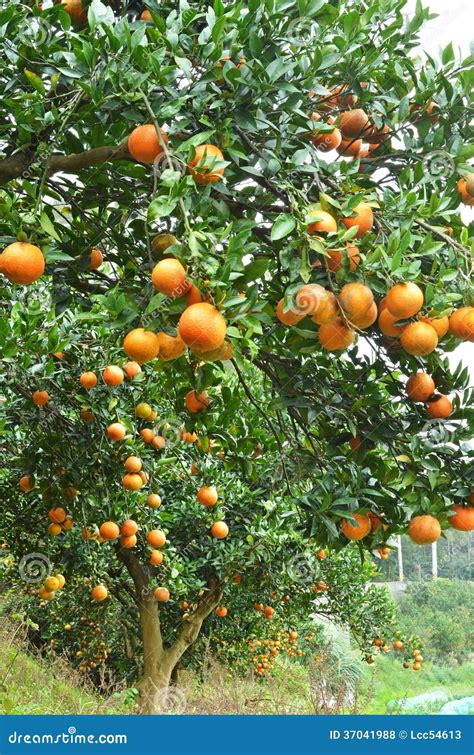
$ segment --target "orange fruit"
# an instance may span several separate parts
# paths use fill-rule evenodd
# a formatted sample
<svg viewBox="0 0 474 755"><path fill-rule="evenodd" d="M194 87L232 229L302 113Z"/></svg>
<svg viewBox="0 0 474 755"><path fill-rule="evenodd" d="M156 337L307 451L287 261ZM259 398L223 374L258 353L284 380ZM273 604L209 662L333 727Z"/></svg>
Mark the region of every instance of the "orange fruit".
<svg viewBox="0 0 474 755"><path fill-rule="evenodd" d="M341 320L336 320L330 323L321 325L319 332L319 339L322 347L326 350L331 352L345 349L353 343L355 339L355 331L347 326L346 323Z"/></svg>
<svg viewBox="0 0 474 755"><path fill-rule="evenodd" d="M435 330L439 339L443 337L447 333L449 329L449 318L446 316L439 318L435 317L423 316L419 316L420 321L425 322L431 325Z"/></svg>
<svg viewBox="0 0 474 755"><path fill-rule="evenodd" d="M146 503L152 508L159 508L161 505L161 498L158 494L152 493L147 496Z"/></svg>
<svg viewBox="0 0 474 755"><path fill-rule="evenodd" d="M217 502L218 498L218 494L215 486L204 486L197 492L197 499L199 503L208 507L214 506Z"/></svg>
<svg viewBox="0 0 474 755"><path fill-rule="evenodd" d="M123 486L128 490L133 491L137 491L142 488L144 483L142 478L139 474L133 473L127 473L122 480Z"/></svg>
<svg viewBox="0 0 474 755"><path fill-rule="evenodd" d="M151 444L155 450L162 450L165 448L166 444L166 440L163 436L157 435L153 438Z"/></svg>
<svg viewBox="0 0 474 755"><path fill-rule="evenodd" d="M135 547L137 543L137 539L136 535L132 535L128 536L121 536L120 541L121 547L125 549L127 549Z"/></svg>
<svg viewBox="0 0 474 755"><path fill-rule="evenodd" d="M342 222L346 228L359 227L355 238L360 238L372 229L374 219L372 209L367 203L361 202L352 209L353 216L342 218Z"/></svg>
<svg viewBox="0 0 474 755"><path fill-rule="evenodd" d="M233 354L233 347L231 343L225 340L220 347L205 352L198 349L193 348L192 351L200 360L213 362L216 361L223 361L231 359Z"/></svg>
<svg viewBox="0 0 474 755"><path fill-rule="evenodd" d="M66 518L66 511L61 507L53 507L48 512L48 517L50 521L57 524L61 524Z"/></svg>
<svg viewBox="0 0 474 755"><path fill-rule="evenodd" d="M404 645L403 641L397 640L393 642L393 647L395 650L399 650L403 649Z"/></svg>
<svg viewBox="0 0 474 755"><path fill-rule="evenodd" d="M103 262L103 255L101 250L97 248L93 248L90 253L90 259L88 267L89 270L95 270L99 268Z"/></svg>
<svg viewBox="0 0 474 755"><path fill-rule="evenodd" d="M135 361L128 361L124 366L124 371L127 377L131 379L138 374L142 372L141 366Z"/></svg>
<svg viewBox="0 0 474 755"><path fill-rule="evenodd" d="M217 607L215 610L216 613L218 617L223 618L227 615L228 611L229 610L225 607Z"/></svg>
<svg viewBox="0 0 474 755"><path fill-rule="evenodd" d="M65 577L61 574L58 574L54 575L54 580L55 578L59 586L55 589L61 590L64 586L66 582Z"/></svg>
<svg viewBox="0 0 474 755"><path fill-rule="evenodd" d="M186 345L179 335L175 336L171 336L163 332L159 332L156 337L159 345L159 359L163 361L169 361L177 358L184 354L186 350Z"/></svg>
<svg viewBox="0 0 474 755"><path fill-rule="evenodd" d="M352 320L352 318L365 317L374 303L373 296L371 289L364 284L356 282L347 284L344 286L338 296L339 303L345 314L348 320Z"/></svg>
<svg viewBox="0 0 474 755"><path fill-rule="evenodd" d="M474 506L454 504L448 514L448 520L452 527L458 530L465 531L470 531L474 530Z"/></svg>
<svg viewBox="0 0 474 755"><path fill-rule="evenodd" d="M274 611L273 607L270 606L266 606L263 611L265 615L268 619L271 619L273 615Z"/></svg>
<svg viewBox="0 0 474 755"><path fill-rule="evenodd" d="M474 307L467 306L454 310L449 319L449 332L456 338L464 340L474 340Z"/></svg>
<svg viewBox="0 0 474 755"><path fill-rule="evenodd" d="M140 429L140 434L144 442L148 444L151 444L155 436L155 435L154 431L149 428L145 428L141 430Z"/></svg>
<svg viewBox="0 0 474 755"><path fill-rule="evenodd" d="M154 593L155 597L158 602L164 602L168 601L170 597L170 593L168 589L164 587L158 587L155 591Z"/></svg>
<svg viewBox="0 0 474 755"><path fill-rule="evenodd" d="M151 421L151 416L153 412L152 407L148 403L144 402L140 402L135 408L135 413L136 417L142 419L146 420Z"/></svg>
<svg viewBox="0 0 474 755"><path fill-rule="evenodd" d="M20 478L19 486L22 491L26 493L30 492L35 486L35 482L33 477L29 475L25 475Z"/></svg>
<svg viewBox="0 0 474 755"><path fill-rule="evenodd" d="M33 402L38 406L42 406L46 404L47 403L49 399L49 395L47 391L44 391L36 390L32 395Z"/></svg>
<svg viewBox="0 0 474 755"><path fill-rule="evenodd" d="M370 306L365 312L358 315L353 315L349 318L351 325L360 329L365 329L369 327L377 320L377 316L378 312L376 303L372 302Z"/></svg>
<svg viewBox="0 0 474 755"><path fill-rule="evenodd" d="M226 323L223 317L213 305L204 302L191 305L186 309L181 316L178 327L179 334L183 341L189 346L205 351L219 348L223 344L226 334Z"/></svg>
<svg viewBox="0 0 474 755"><path fill-rule="evenodd" d="M444 395L439 396L434 398L427 403L426 407L428 412L432 418L439 419L445 419L449 417L452 412L452 402L448 397Z"/></svg>
<svg viewBox="0 0 474 755"><path fill-rule="evenodd" d="M41 277L45 269L45 262L44 257L41 251L37 246L24 242L16 242L7 246L0 255L0 272L11 282L23 285L28 285L34 282Z"/></svg>
<svg viewBox="0 0 474 755"><path fill-rule="evenodd" d="M70 17L73 24L78 25L83 25L87 23L87 11L83 5L82 0L60 0L63 7Z"/></svg>
<svg viewBox="0 0 474 755"><path fill-rule="evenodd" d="M141 13L139 19L146 22L152 22L153 20L152 16L150 11L146 9Z"/></svg>
<svg viewBox="0 0 474 755"><path fill-rule="evenodd" d="M357 108L358 109L349 110L343 113L340 122L340 130L344 138L349 139L353 139L359 137L365 132L369 130L369 119L364 110Z"/></svg>
<svg viewBox="0 0 474 755"><path fill-rule="evenodd" d="M152 550L150 554L149 562L153 565L160 565L163 561L164 556L162 552L158 550Z"/></svg>
<svg viewBox="0 0 474 755"><path fill-rule="evenodd" d="M434 351L438 343L438 337L435 330L430 324L422 322L414 322L405 326L400 337L400 341L401 345L406 352L414 356L425 356Z"/></svg>
<svg viewBox="0 0 474 755"><path fill-rule="evenodd" d="M125 436L126 432L126 428L123 424L119 422L115 422L110 425L107 430L107 433L110 440L115 441L122 440Z"/></svg>
<svg viewBox="0 0 474 755"><path fill-rule="evenodd" d="M369 144L374 145L379 145L384 142L390 139L391 131L390 127L386 124L383 125L381 129L378 129L374 123L372 128L368 134L364 134L364 141Z"/></svg>
<svg viewBox="0 0 474 755"><path fill-rule="evenodd" d="M438 540L441 534L441 527L437 518L431 515L420 515L412 518L408 526L408 534L412 541L418 544L430 544Z"/></svg>
<svg viewBox="0 0 474 755"><path fill-rule="evenodd" d="M90 372L85 372L81 374L80 379L80 383L85 389L90 389L96 386L97 382L97 378L94 372L88 371Z"/></svg>
<svg viewBox="0 0 474 755"><path fill-rule="evenodd" d="M44 600L49 601L53 600L55 596L55 592L49 592L43 587L41 587L38 592L39 596Z"/></svg>
<svg viewBox="0 0 474 755"><path fill-rule="evenodd" d="M170 257L159 261L154 267L152 271L152 282L154 287L162 294L175 298L183 295L189 289L189 283L186 277L186 273L185 269L179 260Z"/></svg>
<svg viewBox="0 0 474 755"><path fill-rule="evenodd" d="M348 140L342 139L341 143L337 149L338 155L345 157L358 157L361 153L362 143L362 139Z"/></svg>
<svg viewBox="0 0 474 755"><path fill-rule="evenodd" d="M132 473L136 473L140 471L142 467L142 462L140 458L136 456L129 456L124 462L124 466L127 472Z"/></svg>
<svg viewBox="0 0 474 755"><path fill-rule="evenodd" d="M474 173L469 173L465 178L465 184L466 190L470 197L474 197Z"/></svg>
<svg viewBox="0 0 474 755"><path fill-rule="evenodd" d="M227 537L229 533L229 529L227 525L224 521L217 521L212 524L211 528L211 532L212 536L218 539L223 539Z"/></svg>
<svg viewBox="0 0 474 755"><path fill-rule="evenodd" d="M425 402L433 395L435 388L435 383L431 376L423 372L417 372L408 379L406 386L406 391L409 398L416 402Z"/></svg>
<svg viewBox="0 0 474 755"><path fill-rule="evenodd" d="M312 209L307 214L309 218L314 218L314 222L310 222L306 230L311 234L328 233L337 231L337 223L334 217L325 211L317 209Z"/></svg>
<svg viewBox="0 0 474 755"><path fill-rule="evenodd" d="M365 514L355 513L350 514L356 522L355 526L348 520L342 520L340 527L344 535L351 540L361 540L371 532L371 521L369 516Z"/></svg>
<svg viewBox="0 0 474 755"><path fill-rule="evenodd" d="M328 299L326 290L319 284L308 283L299 288L296 294L296 308L300 313L303 316L307 315L312 316L316 315L321 307L326 304Z"/></svg>
<svg viewBox="0 0 474 755"><path fill-rule="evenodd" d="M406 319L417 314L423 305L424 297L422 292L418 285L412 282L403 282L395 285L388 291L386 298L387 307L392 315L398 319Z"/></svg>
<svg viewBox="0 0 474 755"><path fill-rule="evenodd" d="M224 174L224 167L217 167L216 163L224 161L224 157L220 149L214 145L210 144L204 144L195 148L195 156L187 163L191 174L197 183L203 184L214 183L220 180Z"/></svg>
<svg viewBox="0 0 474 755"><path fill-rule="evenodd" d="M128 137L128 148L129 152L134 159L140 162L148 164L153 164L156 158L165 150L162 143L167 144L168 140L166 132L160 128L162 142L158 137L154 124L145 124L135 128Z"/></svg>
<svg viewBox="0 0 474 755"><path fill-rule="evenodd" d="M91 592L92 598L97 602L101 602L105 600L108 596L108 590L103 584L99 584L94 587Z"/></svg>
<svg viewBox="0 0 474 755"><path fill-rule="evenodd" d="M357 435L349 439L349 445L352 451L357 452L361 450L363 441L362 442L362 438L358 435Z"/></svg>
<svg viewBox="0 0 474 755"><path fill-rule="evenodd" d="M100 526L99 531L100 536L102 537L104 541L112 541L118 538L120 534L120 530L118 526L115 522L111 521L106 521Z"/></svg>
<svg viewBox="0 0 474 755"><path fill-rule="evenodd" d="M317 132L311 135L311 141L317 150L323 152L327 152L337 148L340 144L342 139L341 132L335 126L331 132Z"/></svg>
<svg viewBox="0 0 474 755"><path fill-rule="evenodd" d="M70 485L65 489L65 496L70 499L74 499L75 498L79 495L79 492L74 486Z"/></svg>
<svg viewBox="0 0 474 755"><path fill-rule="evenodd" d="M300 311L298 307L294 308L284 311L284 299L281 299L277 305L276 311L276 315L279 320L282 324L291 326L296 324L300 322L306 315Z"/></svg>
<svg viewBox="0 0 474 755"><path fill-rule="evenodd" d="M67 531L71 530L74 524L74 520L73 520L72 516L68 515L62 524L62 526L63 530Z"/></svg>
<svg viewBox="0 0 474 755"><path fill-rule="evenodd" d="M460 178L457 183L457 187L461 202L467 205L474 205L474 196L471 195L467 189L466 179Z"/></svg>
<svg viewBox="0 0 474 755"><path fill-rule="evenodd" d="M124 379L124 374L121 368L115 365L110 365L105 368L102 374L102 378L105 384L112 387L120 385Z"/></svg>
<svg viewBox="0 0 474 755"><path fill-rule="evenodd" d="M194 390L190 390L185 397L185 403L187 410L191 413L198 413L208 408L210 404L210 400L208 395L206 391L198 393Z"/></svg>
<svg viewBox="0 0 474 755"><path fill-rule="evenodd" d="M53 536L57 536L61 534L62 530L61 526L59 524L55 523L51 523L48 527L48 533Z"/></svg>
<svg viewBox="0 0 474 755"><path fill-rule="evenodd" d="M159 342L157 336L151 331L142 328L138 328L129 332L126 336L123 343L123 348L127 355L139 364L148 362L156 358L159 352Z"/></svg>
<svg viewBox="0 0 474 755"><path fill-rule="evenodd" d="M149 481L149 477L148 473L142 470L137 474L140 476L140 477L143 483L143 484L147 484Z"/></svg>
<svg viewBox="0 0 474 755"><path fill-rule="evenodd" d="M166 536L163 530L155 529L148 532L147 536L147 540L148 544L154 548L159 548L165 545L166 541Z"/></svg>
<svg viewBox="0 0 474 755"><path fill-rule="evenodd" d="M360 263L359 248L349 243L347 243L344 251L340 251L332 249L327 250L329 256L326 260L328 269L332 272L337 272L341 269L343 261L347 256L349 259L349 270L353 272Z"/></svg>
<svg viewBox="0 0 474 755"><path fill-rule="evenodd" d="M380 311L380 306L379 311L378 324L379 328L384 335L391 337L400 338L405 326L397 324L398 320L390 312L387 307L386 307Z"/></svg>
<svg viewBox="0 0 474 755"><path fill-rule="evenodd" d="M185 295L187 306L191 306L193 304L202 302L203 298L201 293L199 290L193 283L189 282L189 286Z"/></svg>
<svg viewBox="0 0 474 755"><path fill-rule="evenodd" d="M128 519L123 522L120 528L121 534L126 537L131 536L136 534L138 530L138 525L135 520Z"/></svg>
<svg viewBox="0 0 474 755"><path fill-rule="evenodd" d="M311 320L317 324L320 325L331 323L340 318L340 309L337 298L331 291L324 290L320 305L315 313L311 316Z"/></svg>

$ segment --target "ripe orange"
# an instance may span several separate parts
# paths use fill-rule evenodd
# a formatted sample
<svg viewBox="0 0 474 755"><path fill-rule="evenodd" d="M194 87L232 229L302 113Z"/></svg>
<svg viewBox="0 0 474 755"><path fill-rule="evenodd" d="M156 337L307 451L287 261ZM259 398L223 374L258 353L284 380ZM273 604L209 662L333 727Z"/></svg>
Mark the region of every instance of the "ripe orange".
<svg viewBox="0 0 474 755"><path fill-rule="evenodd" d="M170 257L159 261L154 267L152 273L152 282L154 287L162 294L175 298L182 296L189 289L189 282L186 278L186 273L185 269L179 260Z"/></svg>
<svg viewBox="0 0 474 755"><path fill-rule="evenodd" d="M217 607L215 610L216 613L218 617L222 618L226 616L228 612L228 609L225 607Z"/></svg>
<svg viewBox="0 0 474 755"><path fill-rule="evenodd" d="M163 143L167 145L168 139L166 132L160 128L161 140L158 136L154 124L145 124L135 128L128 137L128 149L132 157L137 161L148 164L153 164L155 160L164 150Z"/></svg>
<svg viewBox="0 0 474 755"><path fill-rule="evenodd" d="M122 548L127 549L135 547L137 543L137 539L136 535L122 535L120 539L120 543Z"/></svg>
<svg viewBox="0 0 474 755"><path fill-rule="evenodd" d="M337 298L331 291L323 289L323 292L320 304L316 311L312 314L311 319L314 322L319 325L323 325L331 323L340 318L341 313Z"/></svg>
<svg viewBox="0 0 474 755"><path fill-rule="evenodd" d="M474 307L467 306L453 311L453 312L449 318L449 332L455 337L459 339L473 341L474 339Z"/></svg>
<svg viewBox="0 0 474 755"><path fill-rule="evenodd" d="M124 371L127 377L131 379L143 371L137 361L129 361L124 366Z"/></svg>
<svg viewBox="0 0 474 755"><path fill-rule="evenodd" d="M161 505L161 498L158 494L152 493L147 496L146 503L152 508L159 508Z"/></svg>
<svg viewBox="0 0 474 755"><path fill-rule="evenodd" d="M65 490L65 496L70 499L74 499L75 498L79 495L79 491L72 485L69 485Z"/></svg>
<svg viewBox="0 0 474 755"><path fill-rule="evenodd" d="M452 412L452 402L448 397L444 395L439 396L435 397L427 403L426 407L428 412L432 418L439 419L445 419L449 417Z"/></svg>
<svg viewBox="0 0 474 755"><path fill-rule="evenodd" d="M435 383L431 376L423 372L417 372L408 379L406 386L407 395L410 399L416 402L426 402L432 395L435 389Z"/></svg>
<svg viewBox="0 0 474 755"><path fill-rule="evenodd" d="M102 379L106 385L114 387L119 385L123 382L124 378L124 374L121 368L115 365L110 365L105 368L102 374Z"/></svg>
<svg viewBox="0 0 474 755"><path fill-rule="evenodd" d="M128 473L123 476L122 482L125 489L132 491L136 491L140 490L143 486L144 482L140 474L132 473Z"/></svg>
<svg viewBox="0 0 474 755"><path fill-rule="evenodd" d="M68 515L62 524L62 526L63 530L67 531L71 530L74 524L74 521L72 516Z"/></svg>
<svg viewBox="0 0 474 755"><path fill-rule="evenodd" d="M423 322L430 324L435 330L439 339L443 337L447 333L449 329L449 318L446 316L439 318L435 317L423 316L419 316L419 319Z"/></svg>
<svg viewBox="0 0 474 755"><path fill-rule="evenodd" d="M198 393L194 390L190 390L185 397L185 403L187 410L191 413L198 413L208 408L210 404L210 400L208 395L206 391Z"/></svg>
<svg viewBox="0 0 474 755"><path fill-rule="evenodd" d="M49 398L48 392L44 391L36 390L32 395L33 402L38 406L42 406L44 405L48 402Z"/></svg>
<svg viewBox="0 0 474 755"><path fill-rule="evenodd" d="M424 297L422 292L418 285L412 282L405 282L394 285L388 292L386 298L386 304L391 314L398 319L406 319L415 315L421 308L423 304Z"/></svg>
<svg viewBox="0 0 474 755"><path fill-rule="evenodd" d="M474 197L474 173L469 173L465 178L466 186L466 190L469 195L469 196Z"/></svg>
<svg viewBox="0 0 474 755"><path fill-rule="evenodd" d="M58 590L59 588L59 581L54 576L50 576L45 579L44 583L44 587L46 591L50 592L54 592Z"/></svg>
<svg viewBox="0 0 474 755"><path fill-rule="evenodd" d="M140 471L142 467L142 462L140 458L136 456L129 456L124 462L124 466L127 472L136 473Z"/></svg>
<svg viewBox="0 0 474 755"><path fill-rule="evenodd" d="M120 530L118 526L115 522L111 521L106 521L100 526L99 531L100 536L106 541L112 541L118 538L120 534Z"/></svg>
<svg viewBox="0 0 474 755"><path fill-rule="evenodd" d="M159 548L165 545L166 541L166 536L163 530L155 529L148 532L147 536L147 540L148 544L154 548Z"/></svg>
<svg viewBox="0 0 474 755"><path fill-rule="evenodd" d="M83 5L82 0L60 0L63 7L70 17L73 24L78 25L83 25L87 23L87 11Z"/></svg>
<svg viewBox="0 0 474 755"><path fill-rule="evenodd" d="M341 143L337 149L338 155L345 157L356 157L360 156L362 145L362 139L348 140L342 139Z"/></svg>
<svg viewBox="0 0 474 755"><path fill-rule="evenodd" d="M211 532L212 536L218 539L223 539L227 537L229 533L229 529L227 525L224 521L217 521L212 524L211 528Z"/></svg>
<svg viewBox="0 0 474 755"><path fill-rule="evenodd" d="M175 336L171 336L164 332L159 332L156 337L159 345L159 359L163 361L169 361L178 358L186 352L186 345L179 335Z"/></svg>
<svg viewBox="0 0 474 755"><path fill-rule="evenodd" d="M198 502L208 507L214 506L217 502L218 498L218 494L215 486L204 486L197 492L197 498Z"/></svg>
<svg viewBox="0 0 474 755"><path fill-rule="evenodd" d="M402 642L403 641L397 640L393 642L393 648L396 650L402 650L404 646L404 643Z"/></svg>
<svg viewBox="0 0 474 755"><path fill-rule="evenodd" d="M85 389L90 389L96 386L97 382L97 378L94 372L88 371L90 372L85 372L81 374L80 379L80 383Z"/></svg>
<svg viewBox="0 0 474 755"><path fill-rule="evenodd" d="M204 144L195 148L195 156L187 163L191 174L197 183L203 184L214 183L220 180L224 173L224 167L219 167L215 164L224 161L224 157L220 149L214 145L210 144Z"/></svg>
<svg viewBox="0 0 474 755"><path fill-rule="evenodd" d="M35 486L35 482L33 477L29 475L25 475L20 478L19 486L22 491L26 493L30 492Z"/></svg>
<svg viewBox="0 0 474 755"><path fill-rule="evenodd" d="M276 311L276 315L279 320L282 324L291 326L296 324L305 317L305 314L300 311L298 307L294 308L284 311L284 299L281 299L277 305Z"/></svg>
<svg viewBox="0 0 474 755"><path fill-rule="evenodd" d="M325 211L317 209L312 209L307 213L308 217L316 219L307 226L307 230L310 234L329 233L337 231L337 223L334 217Z"/></svg>
<svg viewBox="0 0 474 755"><path fill-rule="evenodd" d="M190 282L187 291L185 295L187 306L191 306L193 304L202 302L203 298L201 293L197 287L194 284Z"/></svg>
<svg viewBox="0 0 474 755"><path fill-rule="evenodd" d="M91 592L92 598L97 602L101 602L105 600L108 596L108 590L103 584L99 584L94 587Z"/></svg>
<svg viewBox="0 0 474 755"><path fill-rule="evenodd" d="M390 140L391 130L388 124L384 124L381 129L378 129L374 123L369 133L364 134L364 141L369 144L374 145L379 145L383 142Z"/></svg>
<svg viewBox="0 0 474 755"><path fill-rule="evenodd" d="M324 560L327 558L327 554L325 550L323 549L321 549L317 551L316 556L318 559L319 560Z"/></svg>
<svg viewBox="0 0 474 755"><path fill-rule="evenodd" d="M226 334L226 323L223 317L213 305L204 302L191 305L186 309L181 316L178 327L180 337L188 346L197 348L203 351L207 351L219 348L223 344Z"/></svg>
<svg viewBox="0 0 474 755"><path fill-rule="evenodd" d="M352 451L357 452L361 450L363 442L361 436L357 435L349 439L349 445Z"/></svg>
<svg viewBox="0 0 474 755"><path fill-rule="evenodd" d="M62 530L62 529L60 525L55 523L51 523L48 527L48 533L53 536L57 536L61 534Z"/></svg>
<svg viewBox="0 0 474 755"><path fill-rule="evenodd" d="M45 262L44 257L41 251L37 246L24 242L16 242L7 246L0 255L0 272L11 282L23 285L29 285L41 277L45 269Z"/></svg>
<svg viewBox="0 0 474 755"><path fill-rule="evenodd" d="M139 19L146 22L152 22L153 20L152 16L150 11L146 9L141 13Z"/></svg>
<svg viewBox="0 0 474 755"><path fill-rule="evenodd" d="M355 339L355 331L347 326L346 323L341 320L336 320L330 323L321 325L319 332L319 339L322 347L327 350L332 352L344 349L351 345Z"/></svg>
<svg viewBox="0 0 474 755"><path fill-rule="evenodd" d="M126 428L123 424L119 422L115 422L110 425L107 430L107 433L110 440L115 441L122 440L125 436L126 432Z"/></svg>
<svg viewBox="0 0 474 755"><path fill-rule="evenodd" d="M377 316L378 312L376 303L372 302L370 306L365 312L358 315L353 315L348 318L350 321L351 325L360 329L365 329L369 327L377 320Z"/></svg>
<svg viewBox="0 0 474 755"><path fill-rule="evenodd" d="M400 342L404 350L408 353L414 356L425 356L434 351L438 343L438 337L435 330L429 323L419 322L410 323L404 328L400 338Z"/></svg>
<svg viewBox="0 0 474 755"><path fill-rule="evenodd" d="M163 436L157 435L153 438L153 439L151 443L152 447L156 450L163 450L166 446L166 440Z"/></svg>
<svg viewBox="0 0 474 755"><path fill-rule="evenodd" d="M141 430L140 429L140 434L144 442L148 444L151 444L155 436L155 435L154 431L149 428L145 428Z"/></svg>
<svg viewBox="0 0 474 755"><path fill-rule="evenodd" d="M467 205L474 205L474 197L469 192L467 188L466 179L460 178L457 183L457 187L461 202Z"/></svg>
<svg viewBox="0 0 474 755"><path fill-rule="evenodd" d="M146 420L150 420L153 411L151 405L145 402L140 402L135 408L135 414L138 418Z"/></svg>
<svg viewBox="0 0 474 755"><path fill-rule="evenodd" d="M366 316L369 310L374 302L373 298L373 294L370 288L364 284L356 282L347 284L343 287L338 297L339 303L348 319L357 318Z"/></svg>
<svg viewBox="0 0 474 755"><path fill-rule="evenodd" d="M233 347L231 343L225 340L220 347L205 352L195 348L192 349L193 353L202 361L208 361L212 362L217 361L223 361L231 359L233 354Z"/></svg>
<svg viewBox="0 0 474 755"><path fill-rule="evenodd" d="M387 307L381 310L379 305L379 310L378 325L382 333L387 336L392 337L399 338L404 330L405 326L397 324L398 320L390 312Z"/></svg>
<svg viewBox="0 0 474 755"><path fill-rule="evenodd" d="M349 259L349 270L353 272L360 263L359 249L357 246L347 243L344 251L340 251L332 249L327 250L329 256L326 261L328 269L332 272L337 272L341 269L343 261L347 256Z"/></svg>
<svg viewBox="0 0 474 755"><path fill-rule="evenodd" d="M50 521L54 523L61 524L65 520L67 515L65 510L61 507L53 507L48 512L48 517Z"/></svg>
<svg viewBox="0 0 474 755"><path fill-rule="evenodd" d="M363 109L358 108L353 110L349 110L343 113L340 122L340 129L343 136L347 139L353 139L361 136L364 132L369 130L369 118Z"/></svg>
<svg viewBox="0 0 474 755"><path fill-rule="evenodd" d="M342 138L341 132L335 126L331 132L316 132L311 135L311 141L317 150L323 152L327 152L337 148L340 145Z"/></svg>
<svg viewBox="0 0 474 755"><path fill-rule="evenodd" d="M370 533L371 529L371 521L369 516L365 514L355 513L351 514L356 523L354 526L349 520L342 520L340 527L344 535L351 540L358 540L362 539Z"/></svg>
<svg viewBox="0 0 474 755"><path fill-rule="evenodd" d="M273 615L274 611L273 607L270 606L266 606L263 611L265 615L268 619L271 619Z"/></svg>
<svg viewBox="0 0 474 755"><path fill-rule="evenodd" d="M38 592L39 596L44 600L48 601L53 600L55 596L55 592L49 592L43 587L41 587Z"/></svg>
<svg viewBox="0 0 474 755"><path fill-rule="evenodd" d="M355 238L360 238L372 229L374 220L372 208L367 203L361 202L352 209L353 216L349 217L345 217L341 219L346 228L351 228L358 225L358 230Z"/></svg>
<svg viewBox="0 0 474 755"><path fill-rule="evenodd" d="M90 251L90 261L88 267L89 270L96 270L102 265L103 261L103 255L100 249L95 248Z"/></svg>
<svg viewBox="0 0 474 755"><path fill-rule="evenodd" d="M159 352L159 343L156 334L143 328L138 328L129 332L126 336L123 343L123 349L129 357L140 364L148 362L156 358Z"/></svg>
<svg viewBox="0 0 474 755"><path fill-rule="evenodd" d="M65 577L61 574L58 574L54 575L54 577L57 581L58 582L58 586L57 589L60 590L63 588L66 582Z"/></svg>
<svg viewBox="0 0 474 755"><path fill-rule="evenodd" d="M408 534L412 541L418 544L430 544L438 540L441 534L441 527L437 518L431 515L421 515L413 517L408 526Z"/></svg>
<svg viewBox="0 0 474 755"><path fill-rule="evenodd" d="M448 520L453 528L463 531L470 531L474 530L474 506L454 504L451 509L451 513L448 513Z"/></svg>
<svg viewBox="0 0 474 755"><path fill-rule="evenodd" d="M164 587L158 587L155 591L154 593L155 597L158 602L164 602L168 601L170 597L170 593L168 589Z"/></svg>
<svg viewBox="0 0 474 755"><path fill-rule="evenodd" d="M152 550L150 554L150 558L149 560L150 564L155 565L160 565L163 561L164 555L161 551L157 550Z"/></svg>

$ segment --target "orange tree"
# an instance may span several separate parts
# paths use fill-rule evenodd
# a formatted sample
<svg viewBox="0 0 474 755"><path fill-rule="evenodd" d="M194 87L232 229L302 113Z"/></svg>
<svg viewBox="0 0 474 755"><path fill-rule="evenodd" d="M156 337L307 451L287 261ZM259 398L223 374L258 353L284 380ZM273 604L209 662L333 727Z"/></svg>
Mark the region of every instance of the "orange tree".
<svg viewBox="0 0 474 755"><path fill-rule="evenodd" d="M439 62L418 60L412 49L428 12L420 8L405 25L402 2L265 3L194 5L94 2L10 4L0 11L5 51L0 75L2 120L0 182L3 389L5 406L2 493L8 504L5 539L16 557L31 552L50 508L51 527L56 564L67 562L100 577L96 600L110 592L104 572L111 550L97 549L93 526L101 526L133 580L139 605L146 661L145 678L165 687L174 662L196 638L206 617L222 602L222 591L235 564L273 575L282 556L325 545L336 551L355 538L363 550L387 547L388 537L406 530L417 543L433 543L447 526L472 529L472 466L468 441L473 416L467 369L450 370L449 351L474 337L469 233L459 209L474 204L469 141L471 60L457 61L449 45ZM152 601L143 540L152 527L160 531L148 540L157 552L167 535L178 560ZM181 595L193 607L164 661L157 601L169 604ZM157 477L161 497L180 504L152 509L142 497ZM208 490L194 503L197 487L217 485L219 500ZM78 524L64 533L63 512ZM119 370L104 367L123 365L129 357L126 381ZM116 527L128 519L119 545ZM196 541L200 559L185 549ZM206 590L198 602L188 590Z"/></svg>

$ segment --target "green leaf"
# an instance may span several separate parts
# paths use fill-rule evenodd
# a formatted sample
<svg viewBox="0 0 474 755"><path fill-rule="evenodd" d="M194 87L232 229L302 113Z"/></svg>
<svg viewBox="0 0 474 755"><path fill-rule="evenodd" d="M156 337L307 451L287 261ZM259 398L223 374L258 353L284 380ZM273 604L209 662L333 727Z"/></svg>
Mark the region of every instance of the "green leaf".
<svg viewBox="0 0 474 755"><path fill-rule="evenodd" d="M33 86L39 93L44 94L45 92L45 88L43 82L39 76L35 73L25 68L24 73L27 78Z"/></svg>
<svg viewBox="0 0 474 755"><path fill-rule="evenodd" d="M43 230L50 236L58 241L61 241L60 237L56 231L52 222L48 216L45 211L43 211L40 218L40 224Z"/></svg>
<svg viewBox="0 0 474 755"><path fill-rule="evenodd" d="M272 227L270 237L272 241L278 240L283 238L289 235L294 229L296 225L296 221L291 215L287 214L283 214L277 217Z"/></svg>

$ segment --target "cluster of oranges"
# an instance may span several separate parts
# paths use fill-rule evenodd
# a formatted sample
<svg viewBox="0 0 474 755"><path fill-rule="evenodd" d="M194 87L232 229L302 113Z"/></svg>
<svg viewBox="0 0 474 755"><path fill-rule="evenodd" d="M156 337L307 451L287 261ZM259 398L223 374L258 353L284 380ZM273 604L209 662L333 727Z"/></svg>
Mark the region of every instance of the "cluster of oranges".
<svg viewBox="0 0 474 755"><path fill-rule="evenodd" d="M407 669L411 666L409 660L410 656L407 652L404 642L398 638L393 641L391 645L378 636L373 641L373 646L378 649L379 652L384 653L388 653L392 649L399 653L403 652L405 656L405 659L403 663L403 668ZM412 652L413 661L412 666L413 670L419 671L424 660L424 659L419 648L415 648ZM374 662L373 654L366 657L366 662L370 664Z"/></svg>
<svg viewBox="0 0 474 755"><path fill-rule="evenodd" d="M48 518L50 521L48 528L48 533L55 537L64 532L71 530L74 525L74 521L72 515L67 513L67 511L61 506L51 508L48 512Z"/></svg>
<svg viewBox="0 0 474 755"><path fill-rule="evenodd" d="M102 638L102 630L98 621L94 621L82 615L79 620L79 627L69 623L65 624L63 628L66 633L74 641L77 648L74 655L79 662L79 672L84 673L97 669L100 665L104 664L111 650Z"/></svg>
<svg viewBox="0 0 474 755"><path fill-rule="evenodd" d="M57 574L50 576L46 577L44 581L42 586L38 590L39 597L44 601L50 601L54 599L57 591L61 590L64 586L66 582L65 577L61 574Z"/></svg>

